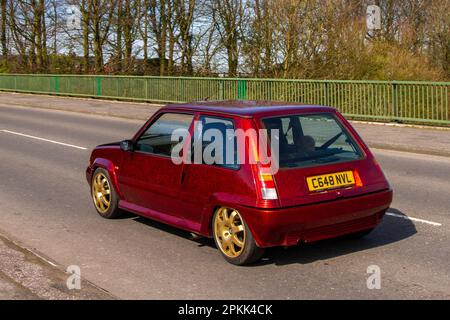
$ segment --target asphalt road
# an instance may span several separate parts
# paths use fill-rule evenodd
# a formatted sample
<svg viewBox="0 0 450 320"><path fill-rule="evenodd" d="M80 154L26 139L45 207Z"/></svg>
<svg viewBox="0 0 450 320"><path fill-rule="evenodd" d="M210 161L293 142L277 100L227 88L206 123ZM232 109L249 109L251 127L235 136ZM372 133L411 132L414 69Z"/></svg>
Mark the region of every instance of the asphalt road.
<svg viewBox="0 0 450 320"><path fill-rule="evenodd" d="M247 299L362 298L367 299L394 298L450 298L450 158L391 151L375 150L376 155L395 190L395 199L391 210L381 226L367 238L360 240L333 240L286 249L278 248L268 250L261 263L250 267L236 267L225 262L215 248L212 241L205 239L192 239L188 233L132 215L120 220L106 220L97 215L92 205L84 174L91 148L99 144L131 137L143 122L65 112L6 106L0 106L0 231L43 253L61 266L77 265L81 267L81 276L120 298L183 299ZM381 271L381 290L368 290L366 284L369 265L378 265Z"/></svg>

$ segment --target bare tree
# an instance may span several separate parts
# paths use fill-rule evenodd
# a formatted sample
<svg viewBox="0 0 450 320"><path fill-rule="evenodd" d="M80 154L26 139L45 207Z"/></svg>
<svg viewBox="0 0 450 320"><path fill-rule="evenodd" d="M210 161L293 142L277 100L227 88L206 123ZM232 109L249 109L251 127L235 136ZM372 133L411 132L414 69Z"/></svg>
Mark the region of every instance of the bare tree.
<svg viewBox="0 0 450 320"><path fill-rule="evenodd" d="M181 66L183 73L192 74L193 72L193 56L194 52L193 43L193 34L192 29L197 2L197 0L175 0L176 21L179 27L179 44L181 51Z"/></svg>
<svg viewBox="0 0 450 320"><path fill-rule="evenodd" d="M136 39L139 20L137 20L139 12L138 8L139 2L128 0L118 0L117 5L117 14L114 22L116 35L115 40L111 45L116 47L115 62L118 71L124 72L126 73L132 71L133 53L133 47Z"/></svg>
<svg viewBox="0 0 450 320"><path fill-rule="evenodd" d="M104 70L104 45L108 38L110 34L110 30L112 23L113 17L117 4L117 0L90 0L91 3L90 10L91 25L93 41L94 51L94 67L96 73L102 73Z"/></svg>
<svg viewBox="0 0 450 320"><path fill-rule="evenodd" d="M138 31L141 38L143 42L142 47L143 51L144 63L144 71L145 73L147 68L149 57L149 26L150 22L149 18L150 0L137 0L137 11L138 9L137 16L139 21L138 26Z"/></svg>
<svg viewBox="0 0 450 320"><path fill-rule="evenodd" d="M44 0L32 0L28 2L22 0L18 1L10 1L9 12L10 15L9 24L10 29L17 48L21 56L24 60L28 59L30 70L34 72L45 72L47 69L47 48L46 43L47 39L44 14L45 16L45 4Z"/></svg>
<svg viewBox="0 0 450 320"><path fill-rule="evenodd" d="M214 62L221 48L221 42L216 25L216 13L212 5L211 0L203 0L197 7L198 12L196 16L197 23L203 27L195 33L193 33L194 44L193 63L196 63L198 73L204 75L212 75L216 70L215 63Z"/></svg>
<svg viewBox="0 0 450 320"><path fill-rule="evenodd" d="M443 71L447 79L450 79L450 30L449 26L450 16L450 4L448 0L434 0L429 8L429 18L428 20L430 25L426 32L426 47L429 48L431 62Z"/></svg>
<svg viewBox="0 0 450 320"><path fill-rule="evenodd" d="M251 16L248 29L243 46L245 52L246 62L253 76L267 76L271 74L273 67L273 58L275 49L274 47L275 25L272 21L274 16L274 11L276 4L276 0L254 0L250 2L249 7L251 11Z"/></svg>
<svg viewBox="0 0 450 320"><path fill-rule="evenodd" d="M448 0L346 0L334 1L312 0L45 0L0 0L0 47L2 59L2 71L21 72L68 72L179 75L212 75L220 73L236 76L240 74L261 77L427 80L450 79L449 16L450 4ZM372 37L367 36L365 13L369 3L381 6L382 29ZM65 11L69 4L81 13L80 29L65 23Z"/></svg>
<svg viewBox="0 0 450 320"><path fill-rule="evenodd" d="M83 69L85 73L90 73L90 58L89 60L90 53L89 38L90 32L91 14L91 10L92 6L90 2L88 4L88 0L82 0L80 9L82 17L82 22L81 20L82 25L83 41Z"/></svg>
<svg viewBox="0 0 450 320"><path fill-rule="evenodd" d="M124 30L125 52L125 63L128 69L130 67L132 58L132 53L135 36L136 25L137 9L134 1L129 0L125 0L125 4L124 21L123 19L124 25Z"/></svg>
<svg viewBox="0 0 450 320"><path fill-rule="evenodd" d="M167 43L167 37L168 23L167 10L168 0L150 0L149 11L149 16L152 27L151 30L156 41L156 49L159 61L160 67L160 75L165 75L167 67L166 59Z"/></svg>
<svg viewBox="0 0 450 320"><path fill-rule="evenodd" d="M228 75L232 77L236 76L237 74L239 62L239 46L242 35L242 25L244 18L244 0L212 0L213 9L216 11L216 18L215 23L221 39L221 45L225 48L227 55L228 71Z"/></svg>
<svg viewBox="0 0 450 320"><path fill-rule="evenodd" d="M0 39L2 51L2 56L5 62L6 61L7 61L8 52L7 41L7 28L6 30L7 22L7 0L1 0L1 4L0 2L1 7L0 26L1 30L0 31Z"/></svg>

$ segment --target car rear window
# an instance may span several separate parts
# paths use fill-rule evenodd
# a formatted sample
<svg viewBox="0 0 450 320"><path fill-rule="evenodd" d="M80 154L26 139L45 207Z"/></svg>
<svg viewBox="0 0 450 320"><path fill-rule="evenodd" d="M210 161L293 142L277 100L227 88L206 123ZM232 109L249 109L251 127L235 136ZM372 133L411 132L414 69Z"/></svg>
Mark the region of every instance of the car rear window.
<svg viewBox="0 0 450 320"><path fill-rule="evenodd" d="M362 158L362 154L360 149L355 141L351 137L346 129L332 113L322 113L320 114L298 115L283 116L263 119L263 123L268 132L270 138L272 129L278 129L279 135L273 135L272 138L277 139L279 146L279 162L280 168L294 168L314 166L344 162L356 160Z"/></svg>

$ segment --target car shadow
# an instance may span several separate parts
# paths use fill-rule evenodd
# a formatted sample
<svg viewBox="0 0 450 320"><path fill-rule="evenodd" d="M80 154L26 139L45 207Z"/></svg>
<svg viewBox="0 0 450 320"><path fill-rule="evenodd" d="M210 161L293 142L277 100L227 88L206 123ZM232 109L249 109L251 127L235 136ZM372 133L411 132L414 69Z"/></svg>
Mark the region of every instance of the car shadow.
<svg viewBox="0 0 450 320"><path fill-rule="evenodd" d="M279 265L298 264L307 264L323 260L331 259L336 257L380 247L407 239L417 233L415 226L410 220L389 216L385 216L382 223L371 234L359 239L353 239L346 237L337 238L310 243L303 243L297 246L285 248L281 247L267 249L261 260L250 266L259 266L271 264ZM146 218L130 214L127 218L131 218L135 221L185 239L196 242L199 247L207 246L215 248L215 244L213 239L197 236L183 230ZM399 215L406 215L398 209L390 208L389 212Z"/></svg>
<svg viewBox="0 0 450 320"><path fill-rule="evenodd" d="M184 230L144 217L133 215L133 220L137 222L145 225L171 234L185 239L193 241L197 243L199 247L208 246L215 248L215 244L213 240L209 238L204 237L195 235L194 234Z"/></svg>
<svg viewBox="0 0 450 320"><path fill-rule="evenodd" d="M303 264L307 264L334 258L391 244L404 240L413 236L417 233L416 227L412 221L407 219L401 219L387 215L376 229L367 236L357 239L352 239L348 237L343 237L316 242L307 244L305 243L298 246L286 248L271 248L266 251L264 257L254 266L271 264L280 265L284 265L296 263ZM408 216L397 209L392 208L388 211L397 215Z"/></svg>

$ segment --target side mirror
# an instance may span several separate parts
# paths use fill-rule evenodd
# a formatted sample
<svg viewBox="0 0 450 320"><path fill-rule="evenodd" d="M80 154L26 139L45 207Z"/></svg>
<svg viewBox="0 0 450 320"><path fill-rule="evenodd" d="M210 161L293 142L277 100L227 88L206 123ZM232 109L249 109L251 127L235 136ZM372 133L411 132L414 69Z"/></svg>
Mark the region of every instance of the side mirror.
<svg viewBox="0 0 450 320"><path fill-rule="evenodd" d="M128 152L133 152L134 150L134 145L132 140L125 140L120 142L120 146L121 150Z"/></svg>

